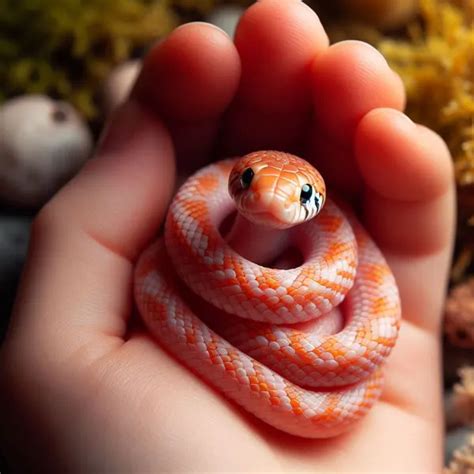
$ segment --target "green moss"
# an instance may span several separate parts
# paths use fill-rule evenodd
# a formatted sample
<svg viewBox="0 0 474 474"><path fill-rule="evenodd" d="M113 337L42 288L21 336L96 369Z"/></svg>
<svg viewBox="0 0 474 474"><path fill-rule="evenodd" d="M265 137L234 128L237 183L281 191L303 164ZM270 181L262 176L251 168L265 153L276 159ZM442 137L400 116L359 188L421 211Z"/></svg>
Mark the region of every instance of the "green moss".
<svg viewBox="0 0 474 474"><path fill-rule="evenodd" d="M15 95L27 93L44 93L70 101L90 119L97 114L94 97L101 83L111 68L149 45L152 41L169 32L179 22L167 0L4 0L0 1L0 101Z"/></svg>

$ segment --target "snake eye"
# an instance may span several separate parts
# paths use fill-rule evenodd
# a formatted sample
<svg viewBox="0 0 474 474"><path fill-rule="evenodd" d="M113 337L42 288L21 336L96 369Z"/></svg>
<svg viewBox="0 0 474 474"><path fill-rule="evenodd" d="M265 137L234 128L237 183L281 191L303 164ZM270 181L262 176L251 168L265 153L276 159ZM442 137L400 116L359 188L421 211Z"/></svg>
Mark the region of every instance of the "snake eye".
<svg viewBox="0 0 474 474"><path fill-rule="evenodd" d="M304 184L301 189L300 198L301 205L302 204L306 204L311 198L313 194L313 189L311 185L309 184Z"/></svg>
<svg viewBox="0 0 474 474"><path fill-rule="evenodd" d="M248 168L243 171L243 172L240 179L242 187L245 189L249 188L253 179L255 172L251 169L253 168Z"/></svg>

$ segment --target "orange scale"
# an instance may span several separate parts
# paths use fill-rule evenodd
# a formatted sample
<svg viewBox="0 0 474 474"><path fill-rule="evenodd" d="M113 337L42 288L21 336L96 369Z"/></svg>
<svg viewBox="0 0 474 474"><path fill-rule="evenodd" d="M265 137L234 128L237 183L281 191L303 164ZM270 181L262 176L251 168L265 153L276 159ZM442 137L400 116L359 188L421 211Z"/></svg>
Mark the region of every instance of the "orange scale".
<svg viewBox="0 0 474 474"><path fill-rule="evenodd" d="M248 300L252 300L255 296L251 287L247 285L244 287L242 287L243 291L243 293L246 297Z"/></svg>
<svg viewBox="0 0 474 474"><path fill-rule="evenodd" d="M281 400L276 396L271 396L270 399L270 403L274 406L280 406L281 404Z"/></svg>
<svg viewBox="0 0 474 474"><path fill-rule="evenodd" d="M322 348L318 351L319 353L318 355L328 354L327 353L331 354L332 358L328 360L335 360L339 357L341 357L344 353L330 346L331 347Z"/></svg>
<svg viewBox="0 0 474 474"><path fill-rule="evenodd" d="M390 301L385 297L379 297L372 302L372 310L378 313L381 313L390 308Z"/></svg>
<svg viewBox="0 0 474 474"><path fill-rule="evenodd" d="M244 300L249 300L252 296L251 290L249 285L248 284L244 284L239 280L237 280L241 288L243 297L244 297Z"/></svg>
<svg viewBox="0 0 474 474"><path fill-rule="evenodd" d="M270 331L266 333L265 332L264 337L266 337L268 341L273 342L277 340L277 339L274 333Z"/></svg>
<svg viewBox="0 0 474 474"><path fill-rule="evenodd" d="M292 412L296 415L300 415L303 414L303 410L301 407L299 400L290 397L290 404L292 408Z"/></svg>
<svg viewBox="0 0 474 474"><path fill-rule="evenodd" d="M379 397L372 391L370 390L374 388L374 385L370 385L369 387L370 389L366 392L362 401L361 406L365 407L373 405L372 404L372 400L374 400Z"/></svg>
<svg viewBox="0 0 474 474"><path fill-rule="evenodd" d="M287 288L287 295L293 297L294 300L295 294L297 294L298 289L294 286L292 286ZM295 284L297 283L296 281ZM299 286L301 286L300 284Z"/></svg>
<svg viewBox="0 0 474 474"><path fill-rule="evenodd" d="M337 275L345 279L352 279L354 278L354 274L345 270L341 269L336 272Z"/></svg>
<svg viewBox="0 0 474 474"><path fill-rule="evenodd" d="M366 264L366 268L368 272L374 275L377 275L381 277L385 277L391 273L388 267L384 264Z"/></svg>
<svg viewBox="0 0 474 474"><path fill-rule="evenodd" d="M236 278L240 283L243 287L250 289L251 288L246 276L241 266L237 265L233 268L236 273Z"/></svg>
<svg viewBox="0 0 474 474"><path fill-rule="evenodd" d="M250 284L246 281L242 280L241 276L238 273L236 279L236 280L242 288L242 292L246 295L250 294L251 289Z"/></svg>
<svg viewBox="0 0 474 474"><path fill-rule="evenodd" d="M347 351L344 349L339 349L335 355L335 359L339 362L338 363L341 367L342 368L346 368L353 365L353 361L348 359L347 358Z"/></svg>
<svg viewBox="0 0 474 474"><path fill-rule="evenodd" d="M251 384L253 384L258 385L259 383L258 377L255 375L251 375L248 377Z"/></svg>
<svg viewBox="0 0 474 474"><path fill-rule="evenodd" d="M262 269L261 274L257 274L255 277L256 280L259 284L260 285L266 284L269 273L267 269L263 268Z"/></svg>
<svg viewBox="0 0 474 474"><path fill-rule="evenodd" d="M211 357L213 357L217 355L218 353L215 347L210 343L209 343L206 345L207 351Z"/></svg>
<svg viewBox="0 0 474 474"><path fill-rule="evenodd" d="M358 329L356 333L356 337L359 342L364 340L368 340L371 338L371 334L368 330L361 328L359 329Z"/></svg>
<svg viewBox="0 0 474 474"><path fill-rule="evenodd" d="M337 372L341 371L339 370L342 369L346 369L354 364L349 360L344 357L344 355L341 355L339 359L337 361L339 365Z"/></svg>
<svg viewBox="0 0 474 474"><path fill-rule="evenodd" d="M335 341L331 341L332 338L329 338L329 339L325 341L320 345L320 349L317 351L322 353L327 352L334 356L335 357L340 354L338 350L335 346Z"/></svg>
<svg viewBox="0 0 474 474"><path fill-rule="evenodd" d="M298 342L293 342L292 347L297 355L305 362L312 363L313 361L314 360L310 357L310 353Z"/></svg>
<svg viewBox="0 0 474 474"><path fill-rule="evenodd" d="M384 346L385 347L392 347L393 345L393 340L389 338L379 337L378 337L374 339L376 343Z"/></svg>
<svg viewBox="0 0 474 474"><path fill-rule="evenodd" d="M203 175L205 176L201 176L197 182L198 184L197 186L198 190L201 190L207 193L211 191L216 190L219 184L219 181L217 177L210 175Z"/></svg>
<svg viewBox="0 0 474 474"><path fill-rule="evenodd" d="M339 284L335 282L333 282L329 280L324 279L320 279L319 281L318 279L318 283L326 288L331 290L335 293L340 293L343 291L343 287Z"/></svg>
<svg viewBox="0 0 474 474"><path fill-rule="evenodd" d="M265 284L265 287L268 288L274 289L278 288L279 285L275 278L272 276L272 272L268 271L264 271L262 276L261 279L257 279L257 280L260 284L260 280L262 280L262 285Z"/></svg>
<svg viewBox="0 0 474 474"><path fill-rule="evenodd" d="M307 305L309 303L313 300L313 295L308 292L304 295L301 295L301 304L298 300L297 302L303 306Z"/></svg>
<svg viewBox="0 0 474 474"><path fill-rule="evenodd" d="M264 276L257 276L256 279L257 282L259 287L262 291L268 288L267 282Z"/></svg>
<svg viewBox="0 0 474 474"><path fill-rule="evenodd" d="M327 406L324 412L321 414L320 419L324 422L330 422L335 419L338 415L337 410L339 402L339 397L336 395L329 395L328 397L328 401Z"/></svg>
<svg viewBox="0 0 474 474"><path fill-rule="evenodd" d="M309 284L309 280L314 280L315 278L315 274L314 270L310 267L309 266L307 267L303 267L300 272L295 283L298 282L299 286L301 283L305 283L307 285Z"/></svg>
<svg viewBox="0 0 474 474"><path fill-rule="evenodd" d="M295 303L300 305L303 306L305 305L306 301L305 296L299 293L295 295L294 298Z"/></svg>

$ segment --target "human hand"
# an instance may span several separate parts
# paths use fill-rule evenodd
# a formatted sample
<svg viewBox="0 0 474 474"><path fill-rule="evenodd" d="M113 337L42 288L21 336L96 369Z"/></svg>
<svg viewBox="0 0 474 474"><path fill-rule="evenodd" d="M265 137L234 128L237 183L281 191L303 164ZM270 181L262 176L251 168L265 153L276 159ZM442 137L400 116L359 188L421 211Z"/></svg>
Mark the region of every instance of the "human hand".
<svg viewBox="0 0 474 474"><path fill-rule="evenodd" d="M329 47L326 35L315 14L300 1L261 0L247 11L238 29L235 44L218 29L202 24L184 25L151 50L131 98L115 116L95 157L40 213L34 224L29 255L8 336L1 353L1 435L10 461L17 469L138 472L239 471L436 472L442 467L439 326L453 237L454 196L451 163L446 146L436 134L409 121L401 112L405 100L401 83L376 50L359 42L345 42ZM395 273L401 293L404 319L399 339L386 368L386 384L382 399L352 431L331 440L306 440L275 431L221 397L159 347L136 320L133 310L132 287L133 268L140 252L159 230L174 186L175 155L182 174L201 166L215 149L220 155L239 154L256 149L279 149L297 152L316 164L330 187L346 195L360 208L364 224L376 239Z"/></svg>

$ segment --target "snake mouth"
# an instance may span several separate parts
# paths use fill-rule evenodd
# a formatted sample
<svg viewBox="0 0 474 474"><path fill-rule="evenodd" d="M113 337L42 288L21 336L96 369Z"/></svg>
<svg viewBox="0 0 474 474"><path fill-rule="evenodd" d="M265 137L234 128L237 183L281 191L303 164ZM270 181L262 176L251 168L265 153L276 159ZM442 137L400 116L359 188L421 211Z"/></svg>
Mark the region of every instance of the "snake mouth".
<svg viewBox="0 0 474 474"><path fill-rule="evenodd" d="M275 215L275 214L268 210L264 210L260 211L255 210L253 211L245 213L245 217L250 221L256 224L281 229L286 229L296 225L292 222L287 222L280 216Z"/></svg>

